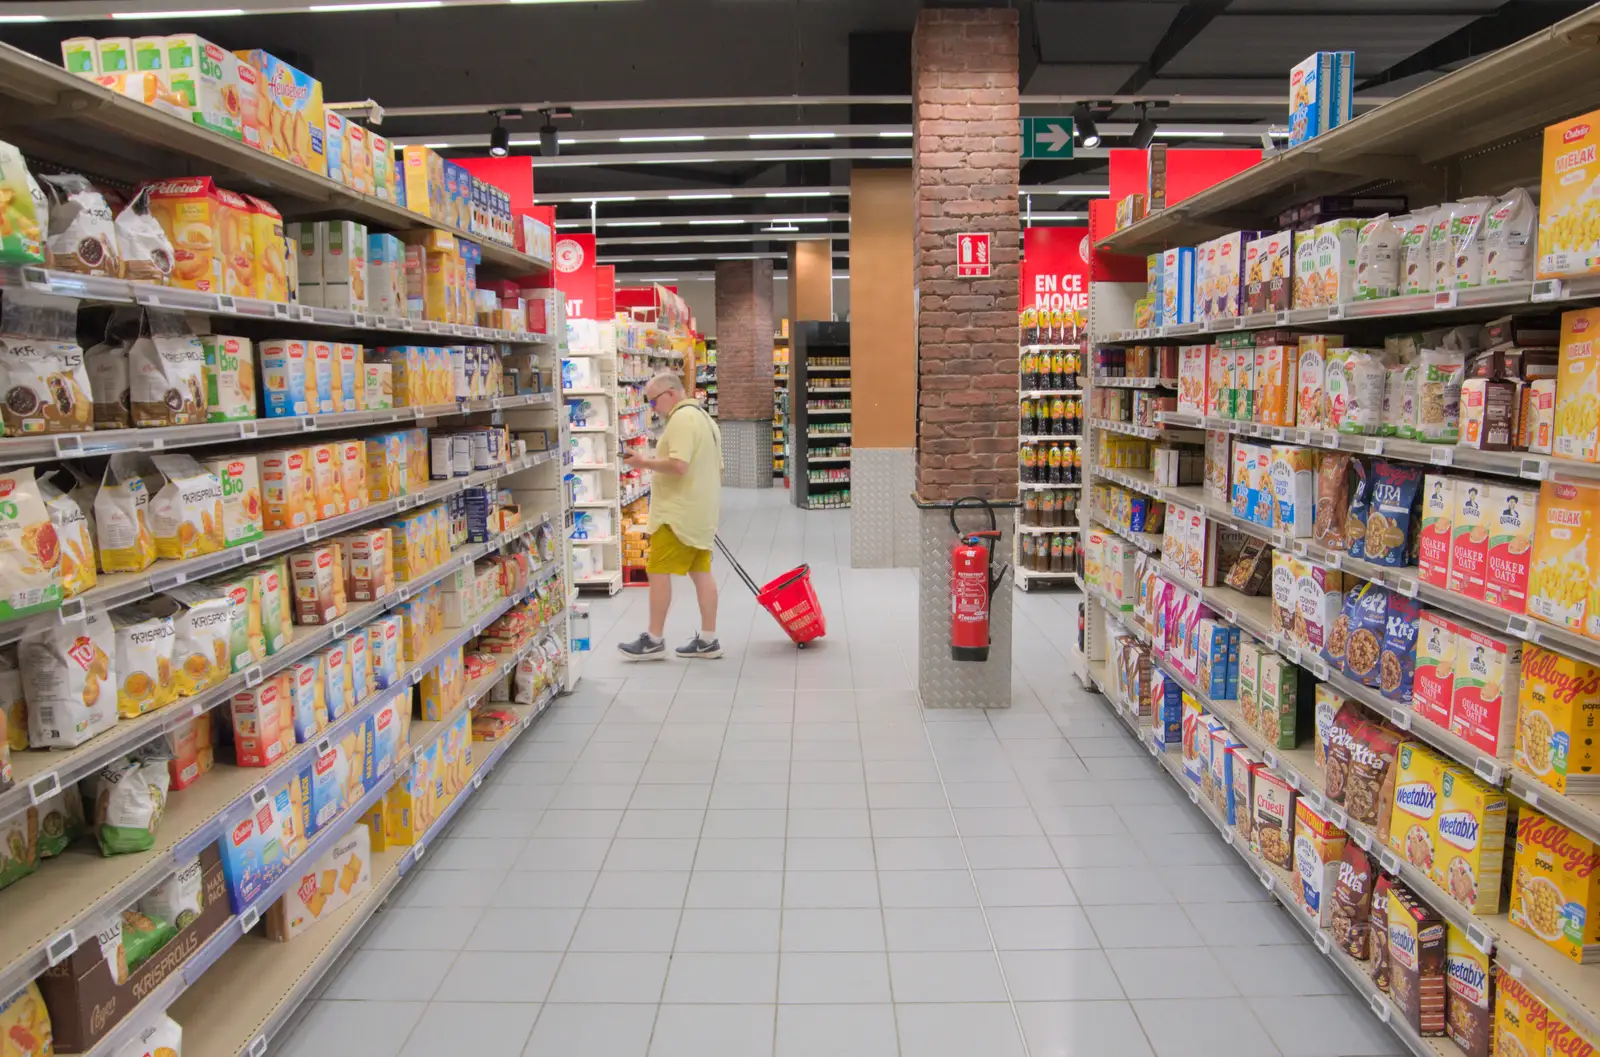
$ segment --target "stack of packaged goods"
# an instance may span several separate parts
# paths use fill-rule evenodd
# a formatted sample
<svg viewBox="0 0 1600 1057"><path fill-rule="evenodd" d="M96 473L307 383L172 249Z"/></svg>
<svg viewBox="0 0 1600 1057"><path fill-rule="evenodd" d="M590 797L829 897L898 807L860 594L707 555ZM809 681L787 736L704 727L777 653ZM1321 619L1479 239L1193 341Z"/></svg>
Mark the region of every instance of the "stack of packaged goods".
<svg viewBox="0 0 1600 1057"><path fill-rule="evenodd" d="M623 566L631 568L644 568L648 557L649 539L646 529L648 523L649 507L649 497L643 497L622 508L623 530Z"/></svg>

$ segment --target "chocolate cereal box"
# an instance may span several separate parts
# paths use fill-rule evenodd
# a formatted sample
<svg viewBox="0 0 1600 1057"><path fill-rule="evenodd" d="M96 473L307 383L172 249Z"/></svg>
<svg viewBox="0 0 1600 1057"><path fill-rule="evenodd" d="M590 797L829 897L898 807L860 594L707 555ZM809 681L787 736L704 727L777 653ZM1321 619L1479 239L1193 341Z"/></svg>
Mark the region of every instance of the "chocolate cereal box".
<svg viewBox="0 0 1600 1057"><path fill-rule="evenodd" d="M1446 1034L1446 992L1445 969L1447 946L1446 925L1438 914L1401 884L1391 885L1388 897L1387 919L1391 965L1390 992L1407 1024L1422 1037L1438 1037Z"/></svg>
<svg viewBox="0 0 1600 1057"><path fill-rule="evenodd" d="M1452 925L1447 925L1446 956L1446 1012L1447 1034L1468 1057L1490 1057L1491 1026L1492 1014L1490 996L1491 965L1489 957L1470 942L1464 932Z"/></svg>

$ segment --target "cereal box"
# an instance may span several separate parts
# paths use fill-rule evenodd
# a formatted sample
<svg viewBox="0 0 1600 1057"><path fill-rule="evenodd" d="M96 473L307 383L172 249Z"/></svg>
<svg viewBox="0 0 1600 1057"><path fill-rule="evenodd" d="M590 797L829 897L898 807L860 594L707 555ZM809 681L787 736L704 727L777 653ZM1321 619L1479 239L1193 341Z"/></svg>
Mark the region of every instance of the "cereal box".
<svg viewBox="0 0 1600 1057"><path fill-rule="evenodd" d="M388 139L369 131L368 135L371 154L371 170L372 184L371 193L385 201L396 202L398 198L398 188L396 180L396 168L393 153L393 147Z"/></svg>
<svg viewBox="0 0 1600 1057"><path fill-rule="evenodd" d="M1588 791L1600 786L1600 754L1595 747L1596 731L1600 724L1600 667L1562 655L1547 648L1530 645L1524 648L1515 745L1515 763L1520 770L1560 793Z"/></svg>
<svg viewBox="0 0 1600 1057"><path fill-rule="evenodd" d="M1448 567L1448 588L1450 592L1482 600L1485 591L1488 531L1488 484L1478 480L1463 480L1454 489L1454 506L1451 521L1451 542Z"/></svg>
<svg viewBox="0 0 1600 1057"><path fill-rule="evenodd" d="M1470 1057L1490 1057L1491 1022L1490 997L1490 957L1470 942L1464 932L1452 925L1447 925L1446 978L1446 1018L1448 1036Z"/></svg>
<svg viewBox="0 0 1600 1057"><path fill-rule="evenodd" d="M1328 631L1337 619L1342 608L1347 579L1345 574L1306 561L1296 560L1296 622L1292 632L1295 640L1305 647L1322 652Z"/></svg>
<svg viewBox="0 0 1600 1057"><path fill-rule="evenodd" d="M1298 667L1275 653L1263 651L1258 666L1257 702L1259 715L1257 729L1264 740L1271 746L1282 749L1293 748L1296 743L1297 683Z"/></svg>
<svg viewBox="0 0 1600 1057"><path fill-rule="evenodd" d="M1447 760L1441 773L1436 855L1431 873L1434 882L1460 904L1483 916L1500 913L1501 872L1505 848L1508 801L1503 793L1487 785L1463 765Z"/></svg>
<svg viewBox="0 0 1600 1057"><path fill-rule="evenodd" d="M1456 479L1438 474L1429 474L1424 477L1417 553L1418 577L1422 582L1441 588L1449 588L1449 566L1455 498Z"/></svg>
<svg viewBox="0 0 1600 1057"><path fill-rule="evenodd" d="M1316 238L1314 229L1294 230L1292 255L1293 275L1291 283L1292 307L1297 309L1323 306L1321 284L1316 273Z"/></svg>
<svg viewBox="0 0 1600 1057"><path fill-rule="evenodd" d="M1205 415L1231 418L1231 391L1228 386L1229 365L1232 356L1217 344L1204 346L1206 353L1206 379Z"/></svg>
<svg viewBox="0 0 1600 1057"><path fill-rule="evenodd" d="M295 448L261 453L260 462L265 530L276 530L303 527L315 520L312 498L312 471L308 450Z"/></svg>
<svg viewBox="0 0 1600 1057"><path fill-rule="evenodd" d="M1600 460L1600 348L1595 341L1600 335L1600 308L1566 311L1562 316L1556 393L1554 451L1555 456L1592 462Z"/></svg>
<svg viewBox="0 0 1600 1057"><path fill-rule="evenodd" d="M1446 1034L1446 925L1438 914L1401 884L1395 883L1390 886L1387 909L1387 919L1391 965L1390 990L1402 1016L1413 1031L1424 1037L1440 1037Z"/></svg>
<svg viewBox="0 0 1600 1057"><path fill-rule="evenodd" d="M1503 486L1490 484L1486 493L1486 513L1488 532L1484 600L1510 612L1519 614L1525 611L1534 531L1537 521L1538 492L1513 485Z"/></svg>
<svg viewBox="0 0 1600 1057"><path fill-rule="evenodd" d="M1270 450L1268 475L1275 505L1274 525L1288 536L1296 538L1310 538L1314 525L1314 504L1316 491L1315 454L1313 449L1284 445L1275 445Z"/></svg>
<svg viewBox="0 0 1600 1057"><path fill-rule="evenodd" d="M1208 388L1208 345L1189 345L1180 347L1177 406L1179 411L1197 414L1205 414Z"/></svg>
<svg viewBox="0 0 1600 1057"><path fill-rule="evenodd" d="M1510 704L1517 699L1522 648L1520 642L1504 642L1468 626L1458 630L1449 730L1490 755L1506 755L1512 747L1516 715Z"/></svg>
<svg viewBox="0 0 1600 1057"><path fill-rule="evenodd" d="M1335 104L1337 72L1337 52L1316 52L1292 68L1290 78L1289 127L1289 147L1297 146L1335 127L1337 123L1337 110Z"/></svg>
<svg viewBox="0 0 1600 1057"><path fill-rule="evenodd" d="M1527 806L1519 809L1509 915L1511 921L1575 962L1593 961L1600 949L1600 850L1592 841Z"/></svg>
<svg viewBox="0 0 1600 1057"><path fill-rule="evenodd" d="M1361 220L1339 219L1318 224L1315 229L1317 277L1322 287L1322 304L1333 305L1349 302L1353 294L1356 265L1356 246Z"/></svg>
<svg viewBox="0 0 1600 1057"><path fill-rule="evenodd" d="M1211 730L1209 759L1210 781L1203 784L1212 802L1217 808L1225 824L1232 825L1235 819L1235 806L1232 799L1233 785L1231 770L1233 758L1230 750L1243 744L1223 727Z"/></svg>
<svg viewBox="0 0 1600 1057"><path fill-rule="evenodd" d="M1600 144L1600 111L1594 111L1547 127L1544 134L1543 161L1540 185L1540 217L1537 276L1541 278L1588 274L1600 270L1600 201L1591 193L1600 176L1596 152Z"/></svg>
<svg viewBox="0 0 1600 1057"><path fill-rule="evenodd" d="M1194 249L1189 247L1167 249L1162 256L1162 316L1160 325L1172 326L1194 322Z"/></svg>
<svg viewBox="0 0 1600 1057"><path fill-rule="evenodd" d="M1324 414L1324 367L1330 340L1335 346L1343 340L1329 335L1300 335L1298 339L1298 360L1296 368L1296 404L1294 420L1289 423L1303 429L1321 429L1325 427Z"/></svg>
<svg viewBox="0 0 1600 1057"><path fill-rule="evenodd" d="M1294 788L1277 772L1262 766L1255 771L1253 786L1253 823L1255 831L1251 849L1268 862L1285 869L1291 869L1293 865L1293 836L1296 795Z"/></svg>
<svg viewBox="0 0 1600 1057"><path fill-rule="evenodd" d="M1242 638L1240 643L1238 684L1237 688L1238 700L1244 723L1253 730L1259 727L1259 669L1263 648L1259 642L1250 638Z"/></svg>
<svg viewBox="0 0 1600 1057"><path fill-rule="evenodd" d="M1495 966L1495 1027L1496 1053L1502 1055L1526 1054L1530 1057L1547 1052L1549 1011L1543 1002L1504 966Z"/></svg>
<svg viewBox="0 0 1600 1057"><path fill-rule="evenodd" d="M1562 1010L1552 1008L1549 1012L1548 1027L1548 1054L1553 1056L1569 1057L1594 1057L1596 1046L1585 1034L1584 1029L1576 1027L1563 1019Z"/></svg>
<svg viewBox="0 0 1600 1057"><path fill-rule="evenodd" d="M1314 707L1314 739L1313 746L1315 765L1320 769L1327 768L1329 737L1335 716L1346 700L1340 696L1329 683L1318 683L1315 690Z"/></svg>
<svg viewBox="0 0 1600 1057"><path fill-rule="evenodd" d="M1438 842L1437 823L1441 799L1440 788L1445 767L1443 758L1420 742L1405 742L1400 747L1396 760L1395 792L1388 833L1389 849L1423 872L1431 874L1436 860L1435 850Z"/></svg>
<svg viewBox="0 0 1600 1057"><path fill-rule="evenodd" d="M1529 579L1527 612L1540 619L1575 632L1586 632L1588 595L1595 573L1590 550L1594 546L1593 521L1600 490L1590 486L1548 480L1541 486L1532 568Z"/></svg>
<svg viewBox="0 0 1600 1057"><path fill-rule="evenodd" d="M244 139L242 104L243 91L237 59L223 49L190 32L166 37L166 62L160 78L171 90L171 96L181 100L193 123L235 140ZM256 87L259 99L259 83Z"/></svg>
<svg viewBox="0 0 1600 1057"><path fill-rule="evenodd" d="M1255 348L1254 357L1253 386L1256 395L1254 401L1254 420L1269 425L1294 425L1293 402L1297 397L1295 373L1298 363L1298 350L1281 344Z"/></svg>
<svg viewBox="0 0 1600 1057"><path fill-rule="evenodd" d="M1457 638L1460 631L1455 624L1436 611L1424 610L1419 619L1416 665L1413 677L1412 709L1421 717L1443 728L1448 728L1451 702L1454 689Z"/></svg>
<svg viewBox="0 0 1600 1057"><path fill-rule="evenodd" d="M1531 381L1525 391L1524 413L1521 418L1523 437L1530 453L1551 454L1554 448L1556 399L1559 383L1557 379L1544 378Z"/></svg>
<svg viewBox="0 0 1600 1057"><path fill-rule="evenodd" d="M1297 884L1295 890L1296 903L1320 928L1331 927L1334 907L1333 895L1347 839L1345 832L1314 809L1306 799L1299 798L1295 807L1294 862Z"/></svg>
<svg viewBox="0 0 1600 1057"><path fill-rule="evenodd" d="M1233 393L1233 419L1240 421L1248 421L1254 418L1254 395L1253 386L1254 364L1254 346L1241 345L1234 348L1231 359L1230 383Z"/></svg>

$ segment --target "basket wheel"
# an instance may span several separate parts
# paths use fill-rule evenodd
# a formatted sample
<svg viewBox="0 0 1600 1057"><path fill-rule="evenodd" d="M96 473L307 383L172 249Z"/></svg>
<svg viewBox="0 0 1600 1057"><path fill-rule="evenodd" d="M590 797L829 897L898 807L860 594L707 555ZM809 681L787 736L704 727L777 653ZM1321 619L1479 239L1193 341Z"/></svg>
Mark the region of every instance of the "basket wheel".
<svg viewBox="0 0 1600 1057"><path fill-rule="evenodd" d="M802 650L806 649L809 644L805 642L801 642L796 644L797 648Z"/></svg>

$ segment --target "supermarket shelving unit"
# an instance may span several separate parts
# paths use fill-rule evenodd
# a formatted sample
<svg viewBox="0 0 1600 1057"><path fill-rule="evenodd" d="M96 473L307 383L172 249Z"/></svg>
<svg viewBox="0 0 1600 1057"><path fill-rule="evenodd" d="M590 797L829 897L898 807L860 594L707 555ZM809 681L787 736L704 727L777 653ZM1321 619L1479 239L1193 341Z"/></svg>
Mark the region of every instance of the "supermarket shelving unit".
<svg viewBox="0 0 1600 1057"><path fill-rule="evenodd" d="M850 340L849 323L805 321L793 326L794 339L789 374L789 401L794 441L792 446L791 493L793 504L804 509L837 509L849 507L850 471L849 450L851 435ZM826 458L842 458L842 462L816 462Z"/></svg>
<svg viewBox="0 0 1600 1057"><path fill-rule="evenodd" d="M789 436L790 410L789 395L790 343L785 324L785 332L774 337L774 402L772 443L774 480L788 479L791 462L789 455L792 447Z"/></svg>
<svg viewBox="0 0 1600 1057"><path fill-rule="evenodd" d="M1384 194L1406 192L1416 206L1538 181L1543 127L1593 108L1600 95L1600 6L1595 6L1401 97L1100 240L1096 249L1141 254L1191 244L1243 226L1269 227L1279 210L1313 197L1379 187ZM1162 669L1293 785L1307 802L1345 829L1350 839L1570 1024L1591 1037L1600 1037L1600 965L1576 963L1510 921L1505 912L1476 915L1324 795L1324 778L1311 744L1277 750L1243 723L1236 701L1213 700L1162 658L1151 658ZM1157 329L1132 329L1132 302L1144 292L1141 284L1094 283L1091 287L1091 331L1102 344L1186 344L1206 342L1205 334L1289 326L1352 334L1364 345L1384 334L1594 305L1600 298L1600 279L1591 278L1548 280L1253 315ZM1275 629L1270 598L1245 596L1227 587L1203 587L1163 562L1162 575L1196 595L1218 615L1397 729L1474 771L1478 777L1593 841L1600 841L1600 796L1557 792L1514 767L1509 744L1493 755L1338 670ZM1600 642L1421 583L1414 568L1379 568L1238 517L1198 486L1160 487L1148 471L1102 467L1093 450L1093 478L1202 513L1209 523L1242 531L1309 562L1420 600L1460 624L1510 641L1539 644L1588 663L1600 663ZM1137 704L1115 699L1106 640L1116 634L1152 641L1130 605L1091 583L1087 681L1104 689L1116 713L1203 810L1228 842L1410 1051L1422 1057L1453 1057L1461 1052L1449 1039L1417 1037L1389 996L1374 989L1363 963L1354 962L1296 904L1289 877L1254 855L1183 773L1177 750L1164 750ZM1169 412L1135 434L1175 438L1200 428L1320 449L1338 449L1514 481L1600 481L1600 465L1553 457L1242 422ZM1094 517L1093 530L1119 535L1160 561L1162 537L1124 532ZM1090 386L1148 387L1159 380L1096 377Z"/></svg>
<svg viewBox="0 0 1600 1057"><path fill-rule="evenodd" d="M713 418L717 418L717 377L716 354L714 339L708 339L706 350L697 363L693 395Z"/></svg>
<svg viewBox="0 0 1600 1057"><path fill-rule="evenodd" d="M1015 584L1022 591L1030 591L1036 586L1078 587L1079 579L1077 562L1081 553L1081 523L1073 526L1025 525L1024 505L1019 505L1014 516L1013 564ZM1061 388L1027 387L1025 378L1021 380L1019 400L1076 400L1084 407L1082 383L1082 342L1073 340L1068 342L1022 345L1019 360L1019 376L1028 355L1052 355L1058 351L1076 356L1080 365L1077 384ZM1075 431L1060 434L1037 431L1033 434L1023 434L1019 441L1019 465L1020 487L1023 493L1055 491L1082 495L1083 481L1029 482L1022 470L1020 448L1039 443L1075 442L1085 459L1083 475L1087 474L1087 451L1084 443L1083 428L1081 424ZM1048 547L1050 539L1058 534L1076 537L1073 566L1066 570L1039 570L1029 567L1024 559L1024 537L1029 537L1029 542L1044 541Z"/></svg>
<svg viewBox="0 0 1600 1057"><path fill-rule="evenodd" d="M567 348L562 376L581 376L582 384L564 392L576 524L570 537L578 573L574 581L580 589L617 593L623 584L621 540L621 466L619 454L626 440L624 430L630 421L620 414L623 389L619 385L618 325L614 320L583 327L578 343Z"/></svg>
<svg viewBox="0 0 1600 1057"><path fill-rule="evenodd" d="M28 268L0 270L0 297L24 288L68 306L135 304L179 309L213 321L215 331L252 337L325 336L367 344L468 342L536 352L544 385L536 391L446 404L188 426L0 439L0 466L69 462L117 453L227 445L238 451L303 432L337 440L400 425L505 424L512 432L547 431L561 440L497 466L300 528L269 532L261 541L182 561L160 560L143 573L102 575L97 586L51 612L0 624L0 643L81 619L86 612L115 609L215 573L252 567L308 543L368 525L480 485L508 488L521 508L522 524L480 543L468 544L378 601L355 604L333 624L296 626L292 645L207 690L113 726L72 749L12 751L15 784L0 792L0 827L12 824L45 798L193 721L473 563L545 528L560 542L571 513L565 501L559 358L564 324L558 300L550 334L534 334L283 304ZM133 1005L96 1011L107 1032L83 1052L100 1057L118 1053L168 1009L183 1026L187 1052L260 1057L402 877L443 833L516 738L578 674L571 651L565 672L535 703L513 707L520 721L501 742L472 744L472 778L415 846L377 853L371 890L288 944L267 942L255 926L298 874L293 868L193 947L172 943L158 954L160 967ZM127 184L194 171L215 176L223 186L264 196L287 216L337 216L365 220L378 229L440 228L482 244L485 275L512 276L547 271L550 263L449 227L140 104L0 43L0 111L8 116L3 136L32 158ZM221 761L191 785L168 795L152 851L108 857L69 851L0 891L0 1003L92 939L115 917L253 814L266 789L312 761L321 740L296 745L270 768L241 768ZM408 701L423 672L528 596L555 581L571 584L568 549L563 542L534 570L526 588L435 639L430 653L402 670L399 680L354 705L322 734L325 739L351 732L393 700ZM410 765L413 748L403 746L388 770L342 813L322 825L297 863L312 862L350 830ZM471 709L536 645L554 639L568 646L571 608L563 604L519 652L468 686L462 709ZM412 723L409 745L427 745L460 710L441 721Z"/></svg>

